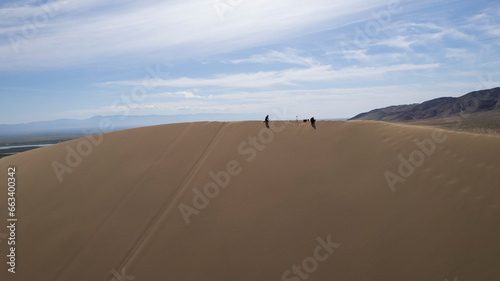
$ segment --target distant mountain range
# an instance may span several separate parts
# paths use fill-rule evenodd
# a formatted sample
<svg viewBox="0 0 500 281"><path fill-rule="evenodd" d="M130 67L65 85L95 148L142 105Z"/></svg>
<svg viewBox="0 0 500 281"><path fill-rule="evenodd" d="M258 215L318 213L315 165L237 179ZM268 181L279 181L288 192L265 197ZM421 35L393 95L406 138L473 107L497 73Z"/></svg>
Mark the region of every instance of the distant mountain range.
<svg viewBox="0 0 500 281"><path fill-rule="evenodd" d="M364 113L359 114L348 120L371 120L393 122L408 122L420 120L444 118L467 114L468 115L475 115L494 112L500 114L500 104L499 100L500 94L500 87L491 89L472 92L457 98L451 97L444 97L431 100L418 104L390 106L385 108L377 109Z"/></svg>
<svg viewBox="0 0 500 281"><path fill-rule="evenodd" d="M135 115L129 116L120 115L110 116L95 116L91 118L82 120L74 119L62 119L50 121L45 121L17 124L0 124L0 137L11 136L46 135L47 134L81 134L85 131L94 130L100 130L103 132L107 132L124 129L172 123L203 121L211 121L215 120L219 121L250 120L252 116L241 114L187 114L185 115L149 115L139 116Z"/></svg>

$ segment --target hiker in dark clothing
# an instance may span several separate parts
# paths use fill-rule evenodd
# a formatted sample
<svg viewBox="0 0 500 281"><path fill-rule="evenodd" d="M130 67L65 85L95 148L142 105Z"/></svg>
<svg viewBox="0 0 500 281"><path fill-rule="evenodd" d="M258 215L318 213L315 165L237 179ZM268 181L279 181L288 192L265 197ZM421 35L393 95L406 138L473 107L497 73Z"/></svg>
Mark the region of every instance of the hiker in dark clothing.
<svg viewBox="0 0 500 281"><path fill-rule="evenodd" d="M316 121L314 117L311 117L310 121L313 128L316 129L315 123Z"/></svg>
<svg viewBox="0 0 500 281"><path fill-rule="evenodd" d="M269 128L269 115L266 116L264 121L267 128Z"/></svg>

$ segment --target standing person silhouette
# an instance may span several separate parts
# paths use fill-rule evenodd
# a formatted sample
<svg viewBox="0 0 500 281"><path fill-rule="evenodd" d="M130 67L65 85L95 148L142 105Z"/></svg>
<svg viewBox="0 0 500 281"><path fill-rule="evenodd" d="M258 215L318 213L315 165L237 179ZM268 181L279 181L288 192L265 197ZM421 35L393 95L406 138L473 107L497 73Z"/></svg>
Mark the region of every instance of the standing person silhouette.
<svg viewBox="0 0 500 281"><path fill-rule="evenodd" d="M267 128L269 128L269 115L266 116L264 121Z"/></svg>
<svg viewBox="0 0 500 281"><path fill-rule="evenodd" d="M316 129L315 123L316 121L314 117L311 117L310 122L311 122L311 126L315 129Z"/></svg>

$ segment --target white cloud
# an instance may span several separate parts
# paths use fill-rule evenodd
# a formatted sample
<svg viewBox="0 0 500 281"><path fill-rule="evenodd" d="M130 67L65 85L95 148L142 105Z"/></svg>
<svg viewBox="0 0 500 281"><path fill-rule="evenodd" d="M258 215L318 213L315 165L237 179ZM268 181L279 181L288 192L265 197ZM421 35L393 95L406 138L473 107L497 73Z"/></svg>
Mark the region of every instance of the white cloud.
<svg viewBox="0 0 500 281"><path fill-rule="evenodd" d="M470 58L475 56L474 55L469 53L468 50L461 48L446 48L445 51L445 57L448 58L457 59L461 60L472 59Z"/></svg>
<svg viewBox="0 0 500 281"><path fill-rule="evenodd" d="M109 110L117 112L121 112L131 110L144 110L159 109L159 107L158 106L153 104L149 105L139 104L131 104L129 105L114 105L101 107L102 110Z"/></svg>
<svg viewBox="0 0 500 281"><path fill-rule="evenodd" d="M119 58L126 56L130 60L136 55L142 58L145 54L163 61L181 57L188 58L194 55L207 55L249 48L307 34L340 25L346 17L387 4L385 0L353 0L349 2L341 2L325 0L313 0L304 2L300 0L267 1L261 0L245 1L226 14L225 20L221 22L212 5L212 1L184 0L162 1L156 0L136 2L124 1L118 5L110 5L105 2L94 0L92 1L66 1L55 15L49 17L47 23L37 28L35 34L19 45L19 54L15 55L9 40L0 40L0 57L4 58L0 67L7 69L31 67L35 66L40 68L70 66L86 63L94 63L104 59ZM0 7L0 15L9 15L0 31L0 38L8 38L8 29L17 29L16 34L22 37L22 31L26 24L18 19L23 16L29 19L41 8L32 6L27 8L21 7Z"/></svg>
<svg viewBox="0 0 500 281"><path fill-rule="evenodd" d="M346 49L338 51L330 51L325 53L325 55L330 56L339 56L349 61L354 60L366 64L377 64L381 65L394 64L404 60L404 59L408 59L408 54L403 52L398 51L394 52L384 52L372 53L369 48L367 49L352 49L350 50Z"/></svg>
<svg viewBox="0 0 500 281"><path fill-rule="evenodd" d="M395 48L399 48L407 50L411 50L411 45L415 43L415 41L413 40L408 40L408 36L397 36L397 37L386 39L380 40L374 44L377 45L386 46Z"/></svg>
<svg viewBox="0 0 500 281"><path fill-rule="evenodd" d="M250 73L224 74L218 75L213 78L191 78L185 77L173 79L159 80L154 80L155 85L159 86L170 87L190 88L195 87L214 87L237 88L254 88L267 87L281 85L294 85L301 82L330 81L337 79L356 79L361 77L366 78L377 78L389 72L421 70L437 68L439 65L438 63L415 65L413 64L403 64L373 67L350 67L334 71L330 65L318 65L303 69L294 68L280 71L265 71ZM102 85L110 85L114 84L123 85L142 85L143 81L118 81L114 82L106 82Z"/></svg>
<svg viewBox="0 0 500 281"><path fill-rule="evenodd" d="M500 37L500 19L499 21L500 13L500 8L493 8L484 11L484 12L475 15L468 18L466 28L471 30L477 34L479 38L483 39L498 38Z"/></svg>
<svg viewBox="0 0 500 281"><path fill-rule="evenodd" d="M229 62L236 63L260 63L269 64L275 62L308 66L316 65L320 64L313 58L300 56L300 51L292 48L286 48L283 52L275 51L271 51L266 54L262 55L254 55L249 58L244 59L233 60Z"/></svg>
<svg viewBox="0 0 500 281"><path fill-rule="evenodd" d="M474 37L457 29L453 27L440 26L434 23L406 23L401 25L401 28L403 28L410 32L415 32L413 37L424 41L427 40L439 40L446 36L455 39L460 39L468 41L473 41Z"/></svg>
<svg viewBox="0 0 500 281"><path fill-rule="evenodd" d="M152 94L148 95L148 97L153 98L161 98L168 97L166 98L177 97L182 97L187 99L191 99L195 98L199 99L210 98L197 95L189 91L178 91L176 92L168 92Z"/></svg>
<svg viewBox="0 0 500 281"><path fill-rule="evenodd" d="M390 31L396 35L392 37L376 40L373 45L380 46L384 46L403 49L410 52L415 45L428 45L430 42L443 40L446 37L468 41L473 41L474 37L455 28L439 26L433 23L400 23L395 25L395 29Z"/></svg>
<svg viewBox="0 0 500 281"><path fill-rule="evenodd" d="M316 89L259 90L253 91L233 91L229 93L215 96L215 100L191 100L187 99L165 102L147 102L135 105L130 108L122 107L103 107L98 110L78 111L71 112L74 116L85 113L102 114L121 114L125 112L129 114L167 114L206 113L237 113L262 115L273 108L281 108L285 105L290 116L294 119L296 115L306 118L311 116L327 118L344 117L351 117L359 113L377 108L399 104L409 104L426 101L437 97L436 92L441 96L459 96L475 89L478 82L473 81L469 82L460 81L456 82L431 83L426 85L416 84L409 84L385 86L337 88L331 87Z"/></svg>

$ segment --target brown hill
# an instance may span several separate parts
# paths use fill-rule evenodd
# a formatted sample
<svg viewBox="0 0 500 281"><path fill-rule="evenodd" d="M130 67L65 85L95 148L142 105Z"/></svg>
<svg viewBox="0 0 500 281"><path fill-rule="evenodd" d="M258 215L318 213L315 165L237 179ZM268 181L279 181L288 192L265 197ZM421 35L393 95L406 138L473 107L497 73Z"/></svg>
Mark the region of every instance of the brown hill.
<svg viewBox="0 0 500 281"><path fill-rule="evenodd" d="M406 122L430 119L437 119L468 115L474 115L492 111L497 113L496 116L500 115L500 104L499 100L500 94L500 88L494 88L492 89L472 92L458 98L448 97L444 97L435 99L418 104L392 106L373 110L369 112L359 114L350 120L369 120L395 122Z"/></svg>
<svg viewBox="0 0 500 281"><path fill-rule="evenodd" d="M271 129L266 129L262 122L198 123L163 125L115 132L91 139L78 139L18 154L0 159L0 181L4 187L0 195L0 218L7 225L8 167L15 167L16 188L15 275L7 271L8 237L12 234L4 227L0 234L2 246L0 280L102 281L119 280L403 280L496 280L500 274L500 188L500 137L443 131L422 127L367 121L318 121L315 130L308 124L271 122Z"/></svg>

